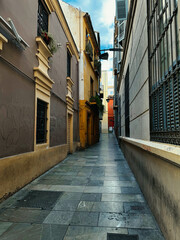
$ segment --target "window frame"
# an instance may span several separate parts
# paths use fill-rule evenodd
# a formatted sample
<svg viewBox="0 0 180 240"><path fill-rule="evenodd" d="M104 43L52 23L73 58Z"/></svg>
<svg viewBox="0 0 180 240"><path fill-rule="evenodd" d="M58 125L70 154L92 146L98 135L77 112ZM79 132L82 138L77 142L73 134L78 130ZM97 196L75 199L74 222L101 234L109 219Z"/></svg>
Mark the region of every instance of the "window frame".
<svg viewBox="0 0 180 240"><path fill-rule="evenodd" d="M37 36L41 36L41 32L44 31L48 32L49 28L49 15L50 13L47 6L46 7L46 3L42 0L38 0L38 5L37 20ZM48 15L45 17L47 17L46 21L48 22L46 23L40 24L39 16L40 14L40 7L44 8L43 9L43 13L44 12ZM42 28L41 25L44 25L42 26L46 25L45 29Z"/></svg>
<svg viewBox="0 0 180 240"><path fill-rule="evenodd" d="M147 6L148 16L148 28L149 74L150 117L151 120L150 125L150 137L152 141L155 141L173 144L180 145L180 104L177 102L180 101L180 48L179 44L177 18L178 18L177 9L177 0L170 1L168 0L163 1L159 0L155 2L153 0L147 1L148 7Z"/></svg>

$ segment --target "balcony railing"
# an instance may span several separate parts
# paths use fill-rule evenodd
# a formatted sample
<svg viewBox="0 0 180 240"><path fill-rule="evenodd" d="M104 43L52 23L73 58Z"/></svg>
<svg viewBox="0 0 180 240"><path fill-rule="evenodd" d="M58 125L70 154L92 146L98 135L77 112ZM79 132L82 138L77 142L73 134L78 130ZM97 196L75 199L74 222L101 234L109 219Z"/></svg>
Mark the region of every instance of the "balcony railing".
<svg viewBox="0 0 180 240"><path fill-rule="evenodd" d="M93 61L93 49L90 41L89 40L86 44L86 50L85 48L86 53L89 57L90 61Z"/></svg>

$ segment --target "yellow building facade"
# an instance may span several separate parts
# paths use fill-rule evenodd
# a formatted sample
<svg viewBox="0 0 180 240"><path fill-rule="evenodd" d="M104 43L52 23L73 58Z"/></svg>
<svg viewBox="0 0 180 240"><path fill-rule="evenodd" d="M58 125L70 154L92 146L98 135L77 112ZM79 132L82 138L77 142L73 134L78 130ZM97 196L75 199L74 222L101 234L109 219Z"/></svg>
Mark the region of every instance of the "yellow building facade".
<svg viewBox="0 0 180 240"><path fill-rule="evenodd" d="M97 96L99 92L99 82L100 74L98 71L96 64L98 60L99 48L97 40L91 23L90 16L86 13L83 17L83 46L84 52L83 61L84 83L84 99L79 101L79 115L80 137L80 144L82 148L87 147L85 146L91 145L99 141L99 113L98 108L96 102L92 101L93 97Z"/></svg>
<svg viewBox="0 0 180 240"><path fill-rule="evenodd" d="M92 25L91 19L89 14L78 9L60 0L60 4L69 26L79 51L80 58L79 63L79 125L80 147L84 148L95 143L99 141L99 111L96 102L92 99L100 97L99 96L100 68L101 68L99 59L100 47L100 40L99 33L95 32Z"/></svg>

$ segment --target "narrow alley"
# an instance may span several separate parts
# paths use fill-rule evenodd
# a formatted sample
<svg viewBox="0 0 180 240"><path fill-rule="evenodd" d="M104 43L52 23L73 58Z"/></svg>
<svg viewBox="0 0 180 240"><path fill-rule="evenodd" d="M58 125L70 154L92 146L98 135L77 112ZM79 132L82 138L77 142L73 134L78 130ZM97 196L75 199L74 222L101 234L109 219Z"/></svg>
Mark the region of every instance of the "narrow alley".
<svg viewBox="0 0 180 240"><path fill-rule="evenodd" d="M112 240L116 239L125 240L133 240L137 239L142 240L162 240L164 239L152 214L127 163L121 151L113 134L102 134L99 143L83 151L78 151L68 157L63 161L5 201L0 206L0 240L81 240L103 240L107 239ZM131 235L131 237L127 239L127 235Z"/></svg>

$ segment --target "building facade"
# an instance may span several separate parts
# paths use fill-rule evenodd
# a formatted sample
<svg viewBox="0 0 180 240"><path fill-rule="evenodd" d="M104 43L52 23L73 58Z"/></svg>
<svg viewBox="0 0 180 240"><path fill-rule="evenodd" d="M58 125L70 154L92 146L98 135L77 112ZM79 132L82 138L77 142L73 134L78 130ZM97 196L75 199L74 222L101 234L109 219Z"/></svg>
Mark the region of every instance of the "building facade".
<svg viewBox="0 0 180 240"><path fill-rule="evenodd" d="M117 80L119 76L121 64L121 62L123 55L123 51L121 50L120 49L123 49L124 43L126 24L127 22L128 8L130 1L128 0L116 0L116 15L114 21L114 48L115 48L119 49L118 51L114 51L113 56L114 79L114 124L114 128L116 136L118 136L120 132L119 125L118 108L119 103L120 105L120 101L117 90Z"/></svg>
<svg viewBox="0 0 180 240"><path fill-rule="evenodd" d="M130 2L123 48L123 56L121 62L120 71L117 77L117 84L119 104L117 106L118 125L119 129L118 134L118 140L127 159L154 214L166 239L172 240L177 240L180 235L179 225L180 223L180 210L179 201L180 191L179 187L180 177L180 119L180 95L179 58L180 54L179 37L179 22L180 14L178 10L180 5L180 1L168 1L138 0Z"/></svg>
<svg viewBox="0 0 180 240"><path fill-rule="evenodd" d="M79 141L79 113L78 109L79 97L78 79L79 57L79 53L58 1L54 0L22 1L16 1L2 0L0 10L0 81L1 85L0 92L0 170L0 199L8 196L22 187L66 157L67 153L75 150ZM58 52L53 54L56 47ZM52 34L53 38L49 35L49 31Z"/></svg>
<svg viewBox="0 0 180 240"><path fill-rule="evenodd" d="M79 108L80 144L81 148L85 148L86 146L91 145L99 141L99 111L97 102L101 101L99 95L99 87L101 71L101 65L99 59L100 42L100 38L99 33L95 32L92 25L91 19L89 14L82 11L62 1L60 1L61 6L65 15L69 26L72 32L80 54L79 71Z"/></svg>

